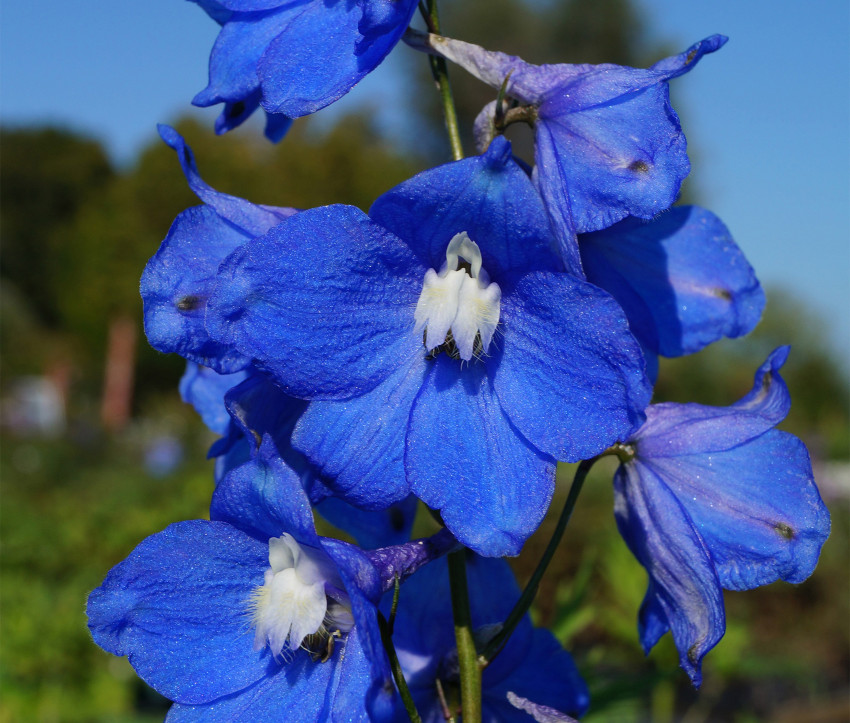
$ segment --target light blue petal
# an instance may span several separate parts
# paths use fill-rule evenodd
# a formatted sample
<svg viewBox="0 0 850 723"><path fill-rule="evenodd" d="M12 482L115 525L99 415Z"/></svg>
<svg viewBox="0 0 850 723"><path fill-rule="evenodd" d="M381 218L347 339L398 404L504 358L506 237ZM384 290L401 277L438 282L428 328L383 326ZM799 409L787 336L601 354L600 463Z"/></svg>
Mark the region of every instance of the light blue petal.
<svg viewBox="0 0 850 723"><path fill-rule="evenodd" d="M446 261L446 249L453 236L464 231L480 246L484 268L492 279L497 282L503 273L537 269L560 271L562 266L552 249L551 231L540 197L527 175L513 160L510 142L497 136L483 155L443 165L419 174L382 195L370 209L370 217L394 233L408 244L425 267L440 270Z"/></svg>
<svg viewBox="0 0 850 723"><path fill-rule="evenodd" d="M551 498L554 484L554 460L532 447L512 425L502 411L480 363L462 367L457 361L441 355L434 359L431 373L415 402L408 427L405 464L412 491L429 506L440 511L445 524L462 544L485 556L516 555L543 518Z"/></svg>
<svg viewBox="0 0 850 723"><path fill-rule="evenodd" d="M652 405L646 410L647 421L634 436L635 447L639 456L645 459L723 451L744 443L768 431L785 418L790 408L790 396L786 385L779 372L789 353L789 347L780 347L772 352L756 374L752 390L743 398L729 407L714 407L692 403L688 404L667 403Z"/></svg>
<svg viewBox="0 0 850 723"><path fill-rule="evenodd" d="M659 458L644 460L677 496L708 548L723 587L736 590L749 589L781 579L799 584L812 573L830 529L829 514L821 499L814 481L809 457L805 447L795 436L773 430L733 449L716 453Z"/></svg>
<svg viewBox="0 0 850 723"><path fill-rule="evenodd" d="M651 389L644 373L643 355L631 334L619 305L603 291L570 275L536 272L520 277L502 297L501 339L495 338L502 346L486 363L494 372L493 385L506 414L532 444L561 461L576 461L594 456L618 440L625 440L630 432L642 422L644 409L649 401Z"/></svg>
<svg viewBox="0 0 850 723"><path fill-rule="evenodd" d="M271 374L286 393L301 398L352 398L374 388L413 353L421 354L421 340L416 339L413 314L425 271L404 244L352 206L330 206L300 212L232 255L220 268L216 288L207 310L207 329L219 342L234 346Z"/></svg>
<svg viewBox="0 0 850 723"><path fill-rule="evenodd" d="M701 660L708 651L715 646L725 632L725 615L721 587L708 551L677 497L649 468L636 460L617 469L614 482L615 498L615 515L619 529L631 551L648 572L654 600L644 603L642 610L651 613L651 619L641 622L642 641L646 650L657 642L660 627L658 617L663 612L680 656L680 663L697 688L701 681Z"/></svg>
<svg viewBox="0 0 850 723"><path fill-rule="evenodd" d="M554 103L541 106L535 132L535 160L538 184L550 213L554 219L569 218L573 229L579 233L604 229L628 215L649 219L672 205L690 168L685 141L678 119L669 102L669 89L665 83L649 86L626 99L613 99L604 105L580 109L567 108Z"/></svg>
<svg viewBox="0 0 850 723"><path fill-rule="evenodd" d="M664 356L676 356L693 353L724 336L734 338L749 333L759 321L765 302L764 293L751 267L723 224L715 215L700 207L675 207L649 224L630 218L606 230L581 236L579 240L584 268L589 281L609 291L621 304L635 333L644 344ZM641 299L643 304L634 304L634 295Z"/></svg>
<svg viewBox="0 0 850 723"><path fill-rule="evenodd" d="M174 524L143 541L127 559L112 569L101 586L90 594L87 608L89 626L96 643L114 655L127 655L140 677L169 699L188 704L204 703L253 685L277 665L267 651L254 651L249 606L252 590L263 583L263 573L268 564L268 546L223 522L191 521Z"/></svg>
<svg viewBox="0 0 850 723"><path fill-rule="evenodd" d="M405 433L414 399L422 385L427 370L421 342L411 335L412 348L406 362L388 370L389 376L374 389L356 398L343 401L312 402L299 421L293 434L293 444L313 462L322 475L332 480L329 484L336 495L353 504L371 509L382 509L405 498L409 493L404 470Z"/></svg>

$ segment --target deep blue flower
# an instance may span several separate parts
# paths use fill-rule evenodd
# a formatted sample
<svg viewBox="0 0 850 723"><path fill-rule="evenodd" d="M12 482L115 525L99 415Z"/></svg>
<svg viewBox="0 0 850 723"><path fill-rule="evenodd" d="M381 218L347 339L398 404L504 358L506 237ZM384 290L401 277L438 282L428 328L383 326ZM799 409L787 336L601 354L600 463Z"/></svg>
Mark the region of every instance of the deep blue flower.
<svg viewBox="0 0 850 723"><path fill-rule="evenodd" d="M440 723L445 720L438 690L442 691L451 708L458 704L458 664L447 567L444 560L439 560L418 571L401 588L393 640L403 672L424 723ZM488 723L528 723L532 719L510 699L518 696L538 710L545 706L563 713L579 715L587 710L589 699L587 688L570 656L548 630L534 627L527 615L519 624L498 656L484 669L482 679L482 720ZM472 622L477 640L481 645L495 635L521 593L506 561L469 555L467 568ZM399 723L408 719L398 700L395 721Z"/></svg>
<svg viewBox="0 0 850 723"><path fill-rule="evenodd" d="M639 633L646 652L670 629L682 664L695 686L701 683L701 659L721 638L726 628L722 589L746 590L780 579L799 584L812 573L830 527L829 515L815 486L808 454L800 439L773 428L785 417L790 406L788 390L778 372L788 356L788 346L775 350L758 370L752 391L738 402L726 408L668 403L649 406L646 422L629 443L631 459L620 466L615 476L615 513L620 531L634 555L649 572L649 586L639 614Z"/></svg>
<svg viewBox="0 0 850 723"><path fill-rule="evenodd" d="M509 142L497 138L486 155L432 169L388 192L375 203L368 216L353 207L333 206L303 211L234 253L219 269L219 279L207 307L207 330L216 341L250 358L289 395L313 400L296 425L292 441L333 481L335 494L366 508L385 507L412 492L440 514L460 541L484 555L516 554L544 515L553 491L555 459L572 461L595 455L639 426L650 394L641 353L615 300L600 290L561 270L541 200L525 173L512 161Z"/></svg>
<svg viewBox="0 0 850 723"><path fill-rule="evenodd" d="M295 209L258 205L214 190L199 177L192 152L178 133L168 126L160 125L158 130L164 141L176 151L190 187L206 205L188 208L177 217L155 256L150 259L141 278L145 332L152 347L163 352L172 352L222 373L233 373L246 367L249 361L237 352L210 339L204 327L206 300L218 266L232 251L252 238L263 234L275 225L295 213Z"/></svg>
<svg viewBox="0 0 850 723"><path fill-rule="evenodd" d="M380 574L362 552L342 542L318 537L313 526L311 507L294 472L287 477L278 473L273 489L258 488L249 476L229 475L216 489L211 509L211 519L177 523L143 541L127 559L114 568L88 601L89 626L97 644L115 655L127 655L140 676L174 703L168 721L259 721L367 720L366 705L368 691L377 703L387 678L374 603L382 591ZM263 463L278 464L272 457Z"/></svg>
<svg viewBox="0 0 850 723"><path fill-rule="evenodd" d="M758 323L765 304L765 296L752 268L722 222L711 212L695 206L673 207L650 223L631 217L605 230L578 236L581 258L587 280L611 293L620 303L629 321L631 330L644 349L652 378L657 367L657 356L674 357L694 353L724 336L734 338L749 333Z"/></svg>
<svg viewBox="0 0 850 723"><path fill-rule="evenodd" d="M629 215L649 219L673 204L690 166L678 117L670 105L668 81L691 70L704 55L718 50L727 40L719 35L709 37L679 55L663 59L647 70L614 65L532 65L521 59L448 38L410 34L406 37L412 45L437 53L461 65L472 74L498 89L506 82L506 96L530 107L535 134L535 177L560 244L566 265L578 275L582 269L574 234L604 229Z"/></svg>
<svg viewBox="0 0 850 723"><path fill-rule="evenodd" d="M193 104L203 107L224 103L225 107L216 124L216 131L221 134L239 125L261 105L267 113L266 135L274 142L283 137L293 118L312 113L339 99L381 62L399 40L417 7L417 0L302 0L298 2L277 0L195 0L222 27L210 57L208 86L194 98Z"/></svg>
<svg viewBox="0 0 850 723"><path fill-rule="evenodd" d="M174 702L168 721L252 722L257 720L318 721L380 720L391 706L392 684L377 625L376 602L398 576L401 580L457 544L447 534L367 553L341 541L317 536L313 523L312 510L297 474L283 464L266 438L258 455L226 476L215 489L209 519L177 523L143 541L90 595L87 610L94 641L113 654L126 655L143 680Z"/></svg>

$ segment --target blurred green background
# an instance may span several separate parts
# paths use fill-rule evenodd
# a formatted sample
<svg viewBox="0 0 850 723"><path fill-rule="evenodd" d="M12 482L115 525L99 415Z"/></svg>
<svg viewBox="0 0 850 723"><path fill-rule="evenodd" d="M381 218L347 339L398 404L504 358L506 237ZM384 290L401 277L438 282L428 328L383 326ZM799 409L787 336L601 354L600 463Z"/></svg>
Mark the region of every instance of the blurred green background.
<svg viewBox="0 0 850 723"><path fill-rule="evenodd" d="M115 168L98 141L58 127L14 128L0 130L0 184L2 396L0 650L0 722L161 721L169 704L137 678L128 664L94 647L85 626L85 596L139 541L176 520L205 517L212 488L212 463L203 458L213 438L175 392L184 363L147 348L142 332L138 277L177 213L198 202L186 185L173 152L160 143L147 148L130 167ZM620 540L612 517L611 463L599 463L585 488L559 554L542 587L535 614L572 651L594 694L590 721L848 721L850 661L848 538L850 534L850 403L847 376L827 350L825 325L782 289L768 289L768 311L758 330L745 340L722 342L691 358L663 362L655 399L727 405L749 390L754 371L773 347L790 342L794 350L784 372L795 404L784 428L803 438L812 453L817 481L833 515L833 531L814 576L801 587L778 583L756 591L727 594L728 635L706 659L703 689L697 695L680 669L669 636L645 659L637 641L636 614L646 586L645 574ZM402 152L382 142L367 113L343 118L333 125L301 120L282 144L273 148L251 131L218 138L189 117L177 125L193 147L204 178L216 188L262 203L301 207L344 201L366 209L381 192L446 156L436 98L423 93L420 107L412 108L420 142ZM501 48L509 41L513 53L532 47L535 59L642 64L665 49L643 47L634 9L625 1L551 4L510 23L510 1L488 0L487 21L468 39ZM555 519L548 519L514 564L521 582L528 576L547 541ZM456 73L461 114L467 124L490 95ZM445 13L457 27L482 10L479 2ZM556 517L572 472L564 466L551 517ZM513 134L521 152L529 152L528 135ZM698 201L698 188L687 187L685 198ZM427 88L426 64L416 70Z"/></svg>

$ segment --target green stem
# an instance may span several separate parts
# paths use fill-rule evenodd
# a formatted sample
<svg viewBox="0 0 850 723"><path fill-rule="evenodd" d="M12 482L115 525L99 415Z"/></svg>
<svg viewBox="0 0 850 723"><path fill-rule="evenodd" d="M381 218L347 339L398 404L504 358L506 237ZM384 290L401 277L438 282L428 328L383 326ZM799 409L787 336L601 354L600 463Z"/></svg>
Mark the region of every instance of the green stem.
<svg viewBox="0 0 850 723"><path fill-rule="evenodd" d="M461 710L464 723L481 723L482 716L481 701L481 675L471 621L466 570L466 549L461 550L448 554L449 575L456 642L457 646L461 696Z"/></svg>
<svg viewBox="0 0 850 723"><path fill-rule="evenodd" d="M448 135L454 160L460 160L464 158L456 109L453 98L452 88L449 80L447 63L445 59L434 55L429 55L429 60L434 78L439 88ZM440 35L440 24L436 0L427 0L424 16L430 32Z"/></svg>
<svg viewBox="0 0 850 723"><path fill-rule="evenodd" d="M598 458L594 458L581 462L576 472L563 509L554 532L538 565L516 604L508 616L498 634L493 637L485 647L478 659L479 664L483 668L491 662L501 650L515 628L526 614L534 599L544 574L562 538L574 508L585 479L592 466Z"/></svg>
<svg viewBox="0 0 850 723"><path fill-rule="evenodd" d="M380 611L378 611L378 623L383 644L388 656L390 666L393 676L411 723L422 723L422 720L417 710L408 686L403 674L392 639L389 623Z"/></svg>

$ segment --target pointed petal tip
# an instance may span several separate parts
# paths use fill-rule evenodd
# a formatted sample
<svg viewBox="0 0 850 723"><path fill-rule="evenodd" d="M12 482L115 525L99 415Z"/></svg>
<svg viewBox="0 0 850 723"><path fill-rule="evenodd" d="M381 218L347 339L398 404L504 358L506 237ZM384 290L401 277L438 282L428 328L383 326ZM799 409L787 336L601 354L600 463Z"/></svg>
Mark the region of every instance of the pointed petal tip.
<svg viewBox="0 0 850 723"><path fill-rule="evenodd" d="M503 166L510 162L512 155L512 146L510 141L502 135L497 135L490 143L484 154L490 165L495 166Z"/></svg>

